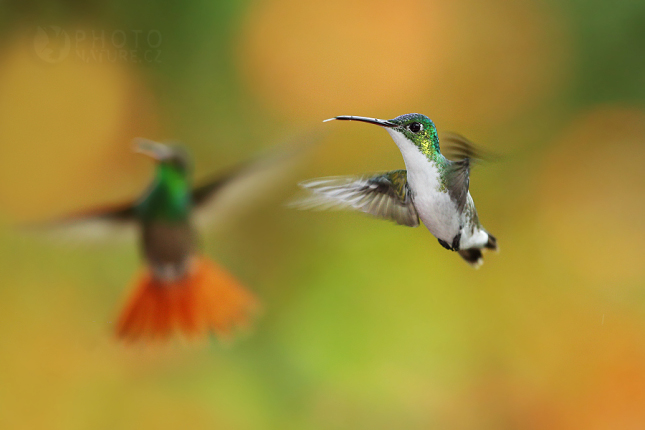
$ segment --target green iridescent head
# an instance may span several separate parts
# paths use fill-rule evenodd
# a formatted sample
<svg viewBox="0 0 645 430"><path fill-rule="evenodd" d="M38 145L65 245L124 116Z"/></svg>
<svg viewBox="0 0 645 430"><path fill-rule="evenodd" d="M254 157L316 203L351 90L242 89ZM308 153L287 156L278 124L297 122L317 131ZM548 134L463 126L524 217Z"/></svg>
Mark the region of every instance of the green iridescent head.
<svg viewBox="0 0 645 430"><path fill-rule="evenodd" d="M409 141L413 144L425 155L432 159L440 153L438 135L434 123L427 116L416 113L412 113L399 116L390 120L384 120L373 118L354 116L339 116L331 119L342 120L349 120L365 122L372 124L378 125L405 137Z"/></svg>
<svg viewBox="0 0 645 430"><path fill-rule="evenodd" d="M191 205L191 164L188 152L180 147L167 145L139 138L135 143L135 151L150 157L157 163L156 179L148 193L138 204L137 211L141 219L146 220L160 219L172 221L182 221L188 218Z"/></svg>

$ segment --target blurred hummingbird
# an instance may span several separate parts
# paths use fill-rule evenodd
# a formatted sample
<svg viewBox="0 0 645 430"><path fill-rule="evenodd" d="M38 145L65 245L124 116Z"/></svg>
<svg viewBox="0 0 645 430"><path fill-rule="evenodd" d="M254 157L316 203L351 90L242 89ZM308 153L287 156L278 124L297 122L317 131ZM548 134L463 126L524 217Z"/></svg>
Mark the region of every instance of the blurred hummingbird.
<svg viewBox="0 0 645 430"><path fill-rule="evenodd" d="M152 184L139 200L105 209L94 210L66 218L64 223L87 236L105 230L106 224L138 226L140 244L145 267L134 281L134 289L120 314L116 327L117 336L127 340L148 339L164 339L176 331L190 337L198 337L211 333L226 336L233 327L247 325L251 316L258 308L258 300L230 274L202 254L199 250L195 224L210 222L218 212L230 211L230 206L240 206L240 200L253 200L252 196L260 192L266 193L266 184L275 180L275 173L283 174L286 166L284 161L290 159L292 154L284 152L240 165L231 172L217 177L198 186L193 186L191 160L188 153L181 147L167 145L139 138L135 143L135 151L151 158L156 162L156 172ZM68 236L71 232L68 227L65 231Z"/></svg>
<svg viewBox="0 0 645 430"><path fill-rule="evenodd" d="M473 144L461 136L452 133L444 139L453 143L453 160L446 158L440 150L439 137L433 121L421 114L411 113L387 120L355 116L339 116L324 121L339 120L360 121L381 126L390 134L402 154L407 170L397 170L374 175L320 178L302 182L300 186L311 191L311 195L298 203L299 207L312 209L351 208L410 227L416 227L422 222L445 249L458 252L463 259L474 267L479 267L483 262L482 249L497 250L497 240L480 225L473 200L469 192L469 178L471 163L479 156Z"/></svg>

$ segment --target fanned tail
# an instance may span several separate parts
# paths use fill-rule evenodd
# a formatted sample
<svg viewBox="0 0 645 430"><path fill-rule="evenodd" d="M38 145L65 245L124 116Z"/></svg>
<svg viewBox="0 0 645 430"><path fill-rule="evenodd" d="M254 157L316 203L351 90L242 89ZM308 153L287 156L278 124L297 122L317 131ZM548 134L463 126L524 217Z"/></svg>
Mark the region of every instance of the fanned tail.
<svg viewBox="0 0 645 430"><path fill-rule="evenodd" d="M172 334L178 332L190 338L203 337L210 333L225 337L231 334L232 329L249 325L251 317L260 306L254 295L245 289L233 276L210 260L201 257L196 259L193 270L183 278L170 282L161 281L155 278L148 268L135 279L135 289L127 301L119 317L116 329L117 336L125 340L154 339L166 339Z"/></svg>
<svg viewBox="0 0 645 430"><path fill-rule="evenodd" d="M489 233L485 233L487 234L487 241L482 248L474 248L462 249L458 251L462 258L467 262L474 268L479 268L483 263L483 255L482 250L488 250L499 251L496 238Z"/></svg>
<svg viewBox="0 0 645 430"><path fill-rule="evenodd" d="M485 248L495 251L499 251L496 238L489 233L488 234L488 240L485 246Z"/></svg>
<svg viewBox="0 0 645 430"><path fill-rule="evenodd" d="M479 268L483 263L483 258L482 251L478 248L470 248L466 249L460 250L458 252L463 259L474 268Z"/></svg>

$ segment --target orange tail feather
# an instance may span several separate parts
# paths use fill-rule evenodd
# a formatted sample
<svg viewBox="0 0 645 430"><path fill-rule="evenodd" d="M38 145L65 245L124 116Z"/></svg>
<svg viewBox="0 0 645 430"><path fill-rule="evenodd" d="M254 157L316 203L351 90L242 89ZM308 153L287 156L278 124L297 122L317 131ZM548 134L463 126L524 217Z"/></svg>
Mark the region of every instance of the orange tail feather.
<svg viewBox="0 0 645 430"><path fill-rule="evenodd" d="M135 289L126 304L118 320L116 331L120 338L131 340L144 339L165 339L175 332L179 332L189 337L202 337L210 332L223 336L230 334L231 330L237 326L249 325L250 316L258 309L258 300L249 292L229 273L206 258L198 258L195 262L194 270L184 278L173 282L163 282L154 278L149 270L145 270L136 280Z"/></svg>

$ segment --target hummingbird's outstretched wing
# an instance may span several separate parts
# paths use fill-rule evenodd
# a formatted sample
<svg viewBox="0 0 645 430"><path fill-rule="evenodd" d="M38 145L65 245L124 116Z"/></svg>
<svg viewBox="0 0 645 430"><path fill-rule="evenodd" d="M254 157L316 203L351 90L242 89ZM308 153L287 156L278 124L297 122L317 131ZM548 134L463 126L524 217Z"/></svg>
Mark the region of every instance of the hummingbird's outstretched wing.
<svg viewBox="0 0 645 430"><path fill-rule="evenodd" d="M459 134L451 132L444 132L440 134L441 152L447 159L454 161L459 161L466 158L479 161L492 161L499 157L495 154L483 149L465 137Z"/></svg>
<svg viewBox="0 0 645 430"><path fill-rule="evenodd" d="M294 206L304 209L330 209L353 208L380 218L391 220L401 225L415 227L419 225L419 218L412 201L410 189L407 182L407 170L397 170L372 176L354 177L350 176L321 178L305 181L299 184L302 188L310 190L312 194L304 199L294 202Z"/></svg>
<svg viewBox="0 0 645 430"><path fill-rule="evenodd" d="M200 229L211 229L222 226L226 221L233 219L251 206L260 202L278 191L280 187L288 183L295 169L311 147L325 135L316 129L306 131L297 135L285 143L247 161L241 163L224 173L201 182L193 190L192 195L195 221Z"/></svg>
<svg viewBox="0 0 645 430"><path fill-rule="evenodd" d="M448 169L446 173L446 182L449 193L453 201L457 203L459 212L463 211L468 199L470 169L474 161L489 158L470 141L466 138L456 133L444 133L441 137L443 142L448 143L441 146L442 153L448 160Z"/></svg>
<svg viewBox="0 0 645 430"><path fill-rule="evenodd" d="M134 237L136 226L135 210L132 202L129 202L110 206L92 209L70 215L49 222L23 226L24 230L45 234L58 242L71 243L79 243L120 239L128 237Z"/></svg>

